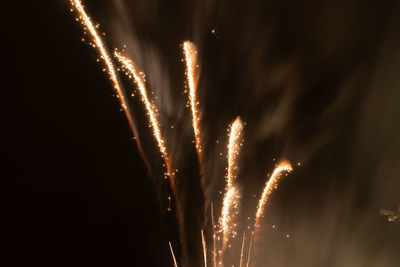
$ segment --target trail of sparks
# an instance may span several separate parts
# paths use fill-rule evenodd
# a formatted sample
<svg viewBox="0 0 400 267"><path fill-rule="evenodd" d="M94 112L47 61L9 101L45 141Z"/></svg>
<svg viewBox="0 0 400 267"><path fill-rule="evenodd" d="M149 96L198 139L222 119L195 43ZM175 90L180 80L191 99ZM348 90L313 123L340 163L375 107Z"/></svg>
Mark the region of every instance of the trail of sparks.
<svg viewBox="0 0 400 267"><path fill-rule="evenodd" d="M231 127L229 138L228 153L228 165L227 180L227 184L228 188L231 187L235 179L236 179L237 161L242 143L241 139L241 135L243 128L243 124L240 118L241 117L237 117Z"/></svg>
<svg viewBox="0 0 400 267"><path fill-rule="evenodd" d="M258 222L261 217L262 217L263 213L264 207L269 197L273 191L277 188L279 180L282 175L283 172L290 172L293 170L291 164L287 161L283 161L275 168L270 178L267 182L263 191L261 198L260 198L256 214L256 220L255 225L256 229L259 225Z"/></svg>
<svg viewBox="0 0 400 267"><path fill-rule="evenodd" d="M232 223L232 219L231 212L232 208L237 212L237 208L239 196L238 191L234 185L235 179L236 179L237 163L241 145L242 145L241 136L243 124L238 116L233 123L231 127L229 135L228 154L228 166L226 178L226 192L223 201L223 205L221 215L220 223L223 236L223 244L225 244L229 238L229 234L231 233Z"/></svg>
<svg viewBox="0 0 400 267"><path fill-rule="evenodd" d="M124 110L130 125L133 129L132 119L127 106L124 95L119 85L114 67L114 66L97 31L90 18L85 11L80 0L71 0L71 5L78 11L81 20L84 25L89 31L101 56L108 70L108 73L112 81L113 85L118 97L122 107Z"/></svg>
<svg viewBox="0 0 400 267"><path fill-rule="evenodd" d="M204 233L202 229L201 231L202 243L203 249L204 263L204 267L207 267L207 251L206 242L204 237Z"/></svg>
<svg viewBox="0 0 400 267"><path fill-rule="evenodd" d="M171 242L169 242L169 246L172 257L174 262L174 266L177 267L178 267L178 266L174 252L172 247Z"/></svg>
<svg viewBox="0 0 400 267"><path fill-rule="evenodd" d="M134 80L137 85L142 98L143 103L144 103L150 119L158 145L162 154L166 155L165 143L161 135L159 127L159 123L157 119L155 108L148 98L145 85L142 77L137 70L132 60L124 56L119 52L115 50L115 56L125 67L133 76Z"/></svg>
<svg viewBox="0 0 400 267"><path fill-rule="evenodd" d="M147 94L145 85L144 81L142 77L136 68L134 62L129 58L124 56L119 52L115 50L115 56L132 75L135 83L137 84L141 97L142 101L146 108L157 143L166 165L167 171L166 175L170 178L170 182L174 192L174 178L173 180L174 172L171 166L165 145L165 142L161 134L159 127L159 123L157 118L156 109L149 99Z"/></svg>
<svg viewBox="0 0 400 267"><path fill-rule="evenodd" d="M190 104L192 115L192 122L194 133L195 139L195 143L198 154L200 154L202 150L201 145L199 125L199 121L200 121L198 108L197 91L197 76L195 71L197 66L197 50L194 44L188 41L183 43L183 45L186 63L186 72L189 88L189 96Z"/></svg>

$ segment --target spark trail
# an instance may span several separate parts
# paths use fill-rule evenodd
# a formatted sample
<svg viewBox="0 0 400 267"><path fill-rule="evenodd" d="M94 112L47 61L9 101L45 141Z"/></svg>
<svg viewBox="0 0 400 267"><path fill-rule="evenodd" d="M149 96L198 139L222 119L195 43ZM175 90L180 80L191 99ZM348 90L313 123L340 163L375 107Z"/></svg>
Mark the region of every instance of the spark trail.
<svg viewBox="0 0 400 267"><path fill-rule="evenodd" d="M156 109L148 97L144 81L142 77L136 68L134 62L129 58L123 55L119 52L115 51L114 55L123 65L131 74L135 83L136 83L140 93L142 101L145 106L153 129L154 135L156 139L161 153L166 165L167 171L167 175L170 179L170 183L174 192L174 181L173 177L174 173L172 170L171 164L169 159L165 145L165 142L162 136L160 131L159 124L157 116Z"/></svg>
<svg viewBox="0 0 400 267"><path fill-rule="evenodd" d="M256 217L255 228L258 228L259 224L259 219L262 217L264 208L267 201L269 197L276 188L281 177L283 172L290 172L293 170L291 164L287 161L283 161L275 168L270 178L267 182L264 188L262 195L261 195L255 217Z"/></svg>
<svg viewBox="0 0 400 267"><path fill-rule="evenodd" d="M115 70L114 66L98 33L90 18L85 11L80 0L70 0L71 4L76 10L79 13L80 17L79 17L83 24L89 31L94 41L95 45L94 45L98 50L108 70L109 75L122 107L125 113L131 128L133 131L133 122L127 105L125 99L125 97L120 87Z"/></svg>
<svg viewBox="0 0 400 267"><path fill-rule="evenodd" d="M189 88L189 99L192 115L192 124L194 132L195 141L196 149L199 155L199 159L202 150L200 136L199 124L200 118L198 109L197 90L198 76L196 72L197 62L197 50L194 44L188 41L183 43L186 65L186 72Z"/></svg>
<svg viewBox="0 0 400 267"><path fill-rule="evenodd" d="M228 165L226 177L226 192L223 200L223 204L220 221L222 234L223 234L223 247L225 247L231 233L233 216L231 214L232 209L237 212L238 201L239 199L239 193L237 189L234 184L235 180L236 180L237 164L238 159L241 145L242 145L241 134L242 134L243 124L238 116L233 123L230 130L229 134L228 155Z"/></svg>

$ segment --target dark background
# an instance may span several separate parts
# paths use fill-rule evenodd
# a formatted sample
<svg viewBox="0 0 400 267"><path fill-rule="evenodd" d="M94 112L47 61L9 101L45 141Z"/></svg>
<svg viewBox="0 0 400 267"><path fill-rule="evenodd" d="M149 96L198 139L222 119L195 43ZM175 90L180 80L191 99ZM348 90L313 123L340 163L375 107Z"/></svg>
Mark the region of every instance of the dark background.
<svg viewBox="0 0 400 267"><path fill-rule="evenodd" d="M372 255L384 246L389 252L382 257L389 260L380 266L397 266L400 260L394 251L400 246L399 226L378 215L379 208L395 209L400 204L398 118L399 111L395 99L399 100L398 61L398 9L394 2L368 3L364 1L343 1L331 8L315 2L299 4L295 1L250 2L223 6L200 18L207 21L199 29L190 19L197 2L177 1L167 4L143 4L143 10L134 9L141 4L130 2L133 17L137 16L137 36L158 47L172 74L177 76L172 84L184 83L182 69L179 65L179 42L189 38L199 43L204 77L200 85L209 88L204 117L208 124L209 144L226 134L226 125L239 113L249 125L263 125L263 114L274 118L274 103L286 99L275 91L282 87L296 95L290 116L284 116L285 125L270 124L272 131L261 145L246 153L243 170L248 170L250 182L242 188L250 191L263 184L265 172L259 177L260 151L272 146L266 157L283 157L306 164L290 182L284 183L271 213L286 231L301 232L295 225L311 221L318 225L335 220L347 226L335 228L339 236L323 243L336 244L310 266L343 266L333 260L342 256L340 244L347 241L346 236L358 228L357 237L348 238L358 244L374 233L364 251ZM2 123L3 141L3 176L6 208L2 218L6 222L4 242L9 266L172 266L163 226L161 222L157 194L143 160L139 154L128 125L101 64L96 62L96 50L81 42L82 32L66 1L14 1L3 6L3 91L2 104L5 116ZM262 76L287 75L296 82L292 84L283 79L267 85L242 73L240 66L250 71L257 66ZM106 29L112 29L102 17L110 5L107 1L87 1L87 10ZM394 169L391 173L380 172L378 167L388 170L376 157L380 157ZM246 138L250 140L262 130L249 126ZM144 14L151 14L151 7L157 8L157 16L147 24ZM299 243L281 246L297 256ZM272 41L257 37L263 36L263 26L269 26ZM260 96L259 87L271 87L271 93ZM279 261L278 266L297 266L293 261ZM222 187L212 188L208 200ZM215 25L218 37L209 33ZM267 105L273 106L270 111L259 108ZM351 267L352 258L343 257ZM269 63L259 62L254 58L263 58ZM375 117L376 110L382 110L381 116ZM385 185L375 191L376 183ZM319 13L323 14L318 20L313 18ZM345 97L339 92L352 92ZM208 185L219 184L211 179ZM278 210L290 211L281 215ZM330 232L322 227L321 233ZM273 72L281 67L283 72ZM245 83L249 79L254 83Z"/></svg>

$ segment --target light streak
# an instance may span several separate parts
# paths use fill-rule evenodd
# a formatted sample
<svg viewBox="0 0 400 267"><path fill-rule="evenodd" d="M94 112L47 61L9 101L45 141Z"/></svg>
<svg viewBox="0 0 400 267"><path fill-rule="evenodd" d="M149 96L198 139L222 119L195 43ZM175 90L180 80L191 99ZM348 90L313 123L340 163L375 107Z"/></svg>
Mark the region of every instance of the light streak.
<svg viewBox="0 0 400 267"><path fill-rule="evenodd" d="M240 267L242 267L243 255L244 246L245 240L245 229L243 232L242 244L241 248L240 261Z"/></svg>
<svg viewBox="0 0 400 267"><path fill-rule="evenodd" d="M108 71L108 74L112 82L114 89L119 100L128 122L130 128L133 135L133 139L136 140L136 144L139 151L144 161L148 168L150 168L148 162L144 157L138 136L136 132L132 116L128 107L126 103L125 96L119 84L114 66L106 49L97 31L90 18L87 14L80 0L70 0L71 4L79 14L79 18L84 26L88 29L94 41L93 47L97 48L100 55L103 60Z"/></svg>
<svg viewBox="0 0 400 267"><path fill-rule="evenodd" d="M231 127L231 128L229 136L228 155L228 161L227 184L227 188L231 187L235 179L236 179L236 175L235 171L237 170L237 161L242 143L241 139L241 135L243 128L243 124L240 118L241 117L237 117L233 123Z"/></svg>
<svg viewBox="0 0 400 267"><path fill-rule="evenodd" d="M183 45L186 63L186 72L189 88L189 98L192 115L192 124L194 132L195 142L196 148L199 155L202 150L201 146L200 133L199 125L200 117L198 109L197 90L197 80L198 76L196 75L197 59L197 50L194 44L188 41L183 43Z"/></svg>
<svg viewBox="0 0 400 267"><path fill-rule="evenodd" d="M136 68L134 62L129 58L122 55L119 51L115 51L114 55L132 75L135 83L136 83L140 93L142 101L145 106L153 129L154 135L156 139L167 169L166 175L170 178L171 187L175 194L175 189L174 172L171 165L167 152L167 150L165 146L165 142L162 136L160 131L159 124L156 112L156 109L149 99L147 94L145 85L144 81L142 77Z"/></svg>
<svg viewBox="0 0 400 267"><path fill-rule="evenodd" d="M160 150L162 154L166 156L166 150L165 143L160 133L159 124L155 110L155 108L148 98L145 85L142 77L137 70L132 60L127 57L123 56L120 52L116 51L114 54L116 57L133 76L134 80L138 87L143 103L144 103L149 116L154 133Z"/></svg>
<svg viewBox="0 0 400 267"><path fill-rule="evenodd" d="M249 267L251 257L251 253L253 241L254 236L252 235L249 246L247 261L246 267Z"/></svg>
<svg viewBox="0 0 400 267"><path fill-rule="evenodd" d="M222 234L223 234L223 241L224 247L228 240L231 233L232 222L231 209L237 211L238 205L239 196L239 192L234 185L235 179L236 181L237 162L239 156L240 148L242 144L241 137L242 130L243 128L243 124L239 117L237 117L231 126L229 134L228 155L228 167L226 177L226 192L223 200L223 204L220 221Z"/></svg>
<svg viewBox="0 0 400 267"><path fill-rule="evenodd" d="M124 110L130 124L133 125L131 116L129 112L128 107L126 103L124 95L119 85L114 66L112 62L98 33L90 18L85 11L80 0L71 0L71 4L77 10L80 15L80 18L83 24L86 26L90 33L101 56L108 70L109 75L122 107Z"/></svg>
<svg viewBox="0 0 400 267"><path fill-rule="evenodd" d="M263 214L264 207L268 199L268 198L271 194L277 187L279 180L282 175L283 172L290 172L293 170L291 164L287 161L283 161L275 168L270 178L267 182L265 186L262 194L260 198L256 214L256 221L255 225L256 229L259 225L258 222L260 218Z"/></svg>
<svg viewBox="0 0 400 267"><path fill-rule="evenodd" d="M213 232L213 266L216 267L217 260L216 245L216 240L215 242L216 236L215 229L214 216L213 207L213 203L211 200L211 220Z"/></svg>
<svg viewBox="0 0 400 267"><path fill-rule="evenodd" d="M172 257L174 262L174 266L177 267L178 267L178 266L174 252L172 247L171 242L169 242L169 246Z"/></svg>
<svg viewBox="0 0 400 267"><path fill-rule="evenodd" d="M207 267L207 253L206 242L204 236L203 230L201 230L202 243L203 249L204 263L204 267Z"/></svg>

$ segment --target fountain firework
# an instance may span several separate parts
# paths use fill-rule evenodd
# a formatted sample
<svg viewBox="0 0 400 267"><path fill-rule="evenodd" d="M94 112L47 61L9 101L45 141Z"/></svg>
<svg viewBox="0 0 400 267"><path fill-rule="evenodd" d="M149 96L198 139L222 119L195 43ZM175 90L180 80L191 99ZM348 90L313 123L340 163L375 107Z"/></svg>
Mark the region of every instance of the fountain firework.
<svg viewBox="0 0 400 267"><path fill-rule="evenodd" d="M213 203L211 207L212 249L212 260L206 259L209 253L204 228L200 231L203 253L203 263L205 267L209 261L215 266L227 265L232 266L232 262L226 262L224 251L230 247L230 241L237 236L235 217L238 213L240 194L237 180L239 164L239 153L243 143L243 128L244 124L238 116L230 127L228 138L226 185L219 219L216 226L214 219L214 212ZM167 170L166 174L170 179L171 188L174 193L179 195L175 186L175 173L172 167L173 163L166 145L165 137L161 133L157 107L149 98L145 83L144 74L137 69L133 60L123 53L116 50L114 54L116 58L127 72L128 76L132 78L140 93L142 102L147 112L149 121ZM114 65L96 27L86 12L80 0L70 0L71 4L84 28L88 29L94 42L92 46L97 49L106 66L109 75L133 133L136 136L131 111L128 106L125 95L119 83ZM197 49L193 43L185 40L183 47L186 65L186 72L189 89L188 93L192 119L192 125L194 136L194 141L200 166L203 158L201 140L199 103L197 95L198 74ZM281 161L276 167L266 185L260 198L255 217L255 229L260 228L260 223L267 201L283 173L292 171L291 164L287 161ZM246 232L244 230L241 245L239 263L240 267L245 260ZM247 243L248 249L246 266L249 266L255 231L251 233L251 237ZM180 262L187 262L183 259L177 259L171 242L168 243L174 266L178 266ZM183 240L179 240L181 248L186 245ZM182 206L176 205L177 209Z"/></svg>

